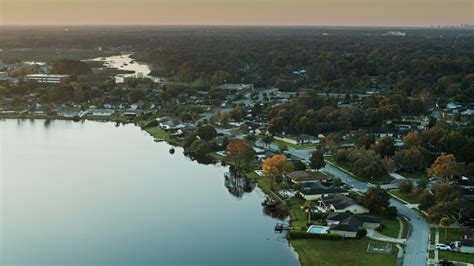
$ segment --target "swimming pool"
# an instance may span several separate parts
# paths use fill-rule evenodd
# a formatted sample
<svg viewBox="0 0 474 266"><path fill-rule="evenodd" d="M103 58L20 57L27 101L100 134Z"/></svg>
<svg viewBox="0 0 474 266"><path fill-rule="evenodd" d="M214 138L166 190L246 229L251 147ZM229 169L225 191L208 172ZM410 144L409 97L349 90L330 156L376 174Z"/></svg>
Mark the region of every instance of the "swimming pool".
<svg viewBox="0 0 474 266"><path fill-rule="evenodd" d="M307 231L308 233L319 234L327 234L328 232L329 227L315 225L311 225L308 229Z"/></svg>

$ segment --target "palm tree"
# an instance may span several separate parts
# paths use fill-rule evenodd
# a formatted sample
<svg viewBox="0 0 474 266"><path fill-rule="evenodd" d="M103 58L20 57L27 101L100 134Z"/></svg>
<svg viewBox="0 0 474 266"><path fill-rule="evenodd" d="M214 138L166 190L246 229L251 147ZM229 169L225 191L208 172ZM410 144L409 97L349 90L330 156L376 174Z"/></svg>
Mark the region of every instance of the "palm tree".
<svg viewBox="0 0 474 266"><path fill-rule="evenodd" d="M315 206L314 202L310 201L306 201L303 206L303 209L307 211L308 213L308 224L311 223L311 214L313 210L314 205Z"/></svg>

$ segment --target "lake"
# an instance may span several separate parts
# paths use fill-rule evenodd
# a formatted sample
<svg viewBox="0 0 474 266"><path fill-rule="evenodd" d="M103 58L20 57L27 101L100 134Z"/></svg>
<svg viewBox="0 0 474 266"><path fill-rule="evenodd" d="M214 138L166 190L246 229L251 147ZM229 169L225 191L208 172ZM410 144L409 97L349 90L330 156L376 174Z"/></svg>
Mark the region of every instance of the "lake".
<svg viewBox="0 0 474 266"><path fill-rule="evenodd" d="M273 232L273 227L278 221L263 214L261 203L265 196L258 187L242 195L242 189L227 189L238 182L224 178L229 168L218 165L202 165L184 156L181 147L172 156L169 152L170 145L163 143L155 143L153 139L134 125L121 125L116 128L115 123L31 120L1 120L0 125L0 265L233 265L298 265L296 256L284 237Z"/></svg>
<svg viewBox="0 0 474 266"><path fill-rule="evenodd" d="M105 57L101 57L88 60L91 61L96 61L103 62L104 66L121 70L132 71L134 73L126 74L119 74L115 75L115 79L117 83L123 83L125 78L129 77L133 77L142 76L151 79L156 82L160 82L164 79L158 77L150 76L151 70L148 64L133 60L131 53L125 53L123 54Z"/></svg>

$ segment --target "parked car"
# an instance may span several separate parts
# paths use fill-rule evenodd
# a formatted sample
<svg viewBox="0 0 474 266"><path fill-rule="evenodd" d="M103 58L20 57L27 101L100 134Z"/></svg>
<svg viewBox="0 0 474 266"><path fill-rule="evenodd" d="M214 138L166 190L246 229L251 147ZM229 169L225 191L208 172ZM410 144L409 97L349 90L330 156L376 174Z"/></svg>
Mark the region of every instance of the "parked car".
<svg viewBox="0 0 474 266"><path fill-rule="evenodd" d="M435 247L438 250L451 251L452 248L450 248L452 247L446 244L438 243L440 244L436 244Z"/></svg>

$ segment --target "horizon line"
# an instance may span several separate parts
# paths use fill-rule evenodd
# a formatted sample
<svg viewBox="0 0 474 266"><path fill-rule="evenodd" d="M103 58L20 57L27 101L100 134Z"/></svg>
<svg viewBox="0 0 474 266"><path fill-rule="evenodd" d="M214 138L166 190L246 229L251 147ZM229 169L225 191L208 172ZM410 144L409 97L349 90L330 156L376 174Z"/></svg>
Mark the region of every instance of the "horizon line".
<svg viewBox="0 0 474 266"><path fill-rule="evenodd" d="M158 27L297 27L330 28L428 28L451 27L459 27L465 25L474 25L474 24L465 23L457 24L443 24L421 25L332 25L312 24L314 25L306 24L78 24L74 23L66 24L15 24L0 24L0 28L3 27L18 27L22 26L29 27L59 27L70 26L93 27L103 26L114 27L126 26L129 27L151 27L149 26Z"/></svg>

